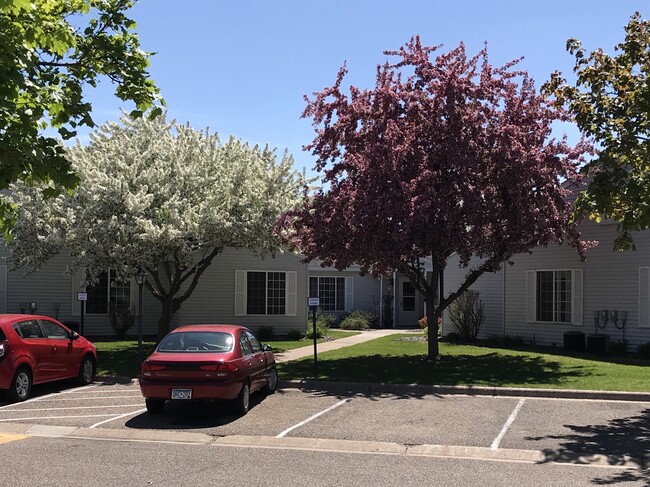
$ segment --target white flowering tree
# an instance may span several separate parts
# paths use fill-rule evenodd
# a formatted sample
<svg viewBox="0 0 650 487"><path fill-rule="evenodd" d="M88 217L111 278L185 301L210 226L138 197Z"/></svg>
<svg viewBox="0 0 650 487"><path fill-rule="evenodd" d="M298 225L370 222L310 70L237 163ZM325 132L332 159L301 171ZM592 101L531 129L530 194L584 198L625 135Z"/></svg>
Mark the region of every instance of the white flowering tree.
<svg viewBox="0 0 650 487"><path fill-rule="evenodd" d="M163 115L154 120L122 118L121 123L110 123L95 131L88 146L79 145L69 150L69 158L81 181L74 193L43 200L41 188L13 187L13 196L21 209L10 246L14 266L35 271L52 256L64 249L73 255L70 273L86 268L86 284L92 283L102 271L113 269L126 280L140 267L148 273L146 287L162 305L158 331L159 339L167 333L173 315L193 292L201 276L218 254L226 247L248 248L259 254L278 251L278 242L272 233L278 215L296 204L305 183L301 174L293 170L293 159L286 154L279 161L274 150L249 145L233 138L222 144L216 134L167 121Z"/></svg>

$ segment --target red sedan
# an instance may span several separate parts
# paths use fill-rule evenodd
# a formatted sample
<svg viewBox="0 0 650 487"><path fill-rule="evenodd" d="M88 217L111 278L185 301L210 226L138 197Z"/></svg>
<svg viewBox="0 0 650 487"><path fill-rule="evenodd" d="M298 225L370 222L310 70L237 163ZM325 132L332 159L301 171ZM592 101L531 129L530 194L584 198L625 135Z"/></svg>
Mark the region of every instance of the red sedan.
<svg viewBox="0 0 650 487"><path fill-rule="evenodd" d="M92 382L96 368L96 350L92 343L56 320L46 316L19 314L0 314L0 389L7 390L11 399L15 401L23 401L29 397L33 385L51 381L78 377L82 385Z"/></svg>
<svg viewBox="0 0 650 487"><path fill-rule="evenodd" d="M205 324L179 327L163 338L154 351L142 364L140 372L140 386L148 411L153 414L162 412L166 400L221 399L235 400L238 412L247 414L250 403L250 393L263 389L268 394L275 392L278 378L275 359L270 347L260 343L250 330L242 326Z"/></svg>

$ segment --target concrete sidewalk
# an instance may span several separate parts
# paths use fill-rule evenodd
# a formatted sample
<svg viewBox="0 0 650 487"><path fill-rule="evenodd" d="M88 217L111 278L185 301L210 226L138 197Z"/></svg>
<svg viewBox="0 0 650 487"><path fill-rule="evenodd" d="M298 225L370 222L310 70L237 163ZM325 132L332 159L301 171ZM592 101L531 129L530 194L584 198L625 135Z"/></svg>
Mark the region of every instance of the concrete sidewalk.
<svg viewBox="0 0 650 487"><path fill-rule="evenodd" d="M318 353L334 350L362 343L389 335L400 334L411 331L421 331L419 330L395 329L382 329L378 330L373 330L363 331L359 334L348 337L337 339L329 342L317 343L317 349ZM294 360L310 356L313 356L313 341L308 341L309 345L302 347L289 350L282 352L275 353L275 358L278 363Z"/></svg>

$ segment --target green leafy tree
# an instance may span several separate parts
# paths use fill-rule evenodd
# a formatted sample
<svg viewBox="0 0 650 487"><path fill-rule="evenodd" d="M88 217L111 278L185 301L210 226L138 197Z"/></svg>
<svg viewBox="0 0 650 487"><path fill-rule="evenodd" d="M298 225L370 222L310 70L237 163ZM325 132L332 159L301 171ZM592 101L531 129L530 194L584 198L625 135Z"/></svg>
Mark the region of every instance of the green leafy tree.
<svg viewBox="0 0 650 487"><path fill-rule="evenodd" d="M574 219L579 220L584 214L597 221L605 217L619 222L620 233L615 242L615 248L622 250L634 249L634 241L629 232L650 228L650 21L642 19L637 11L625 27L625 40L616 46L617 55L611 56L599 49L588 54L577 39L568 39L567 51L576 57L574 71L577 77L574 86L569 84L558 71L545 86L545 92L555 94L559 104L565 105L574 116L579 128L598 143L600 151L597 158L584 167L584 172L590 176L589 188L579 196L576 202Z"/></svg>
<svg viewBox="0 0 650 487"><path fill-rule="evenodd" d="M134 116L151 107L158 98L158 91L147 71L150 54L141 50L134 22L124 14L134 4L133 0L0 0L0 190L5 189L14 181L20 180L28 184L46 183L45 196L51 196L63 188L73 188L78 180L57 137L68 139L75 136L79 126L94 127L90 104L84 97L84 88L93 87L106 78L117 85L115 95L122 100L135 102ZM5 203L0 206L0 230L8 235L15 212L15 207ZM150 112L154 116L161 112L159 108Z"/></svg>
<svg viewBox="0 0 650 487"><path fill-rule="evenodd" d="M217 135L165 120L163 115L155 119L122 117L122 125L110 122L91 135L91 143L87 146L76 145L67 155L80 179L76 192L45 199L39 188L14 185L12 195L20 210L9 247L13 266L27 270L36 270L50 258L65 249L73 258L69 273L86 268L86 285L103 271L114 269L124 278L129 278L139 267L147 271L146 287L161 304L158 332L159 339L168 332L171 318L194 290L202 274L225 247L247 248L261 254L279 250L278 241L273 233L275 222L282 212L298 204L304 184L301 174L293 170L293 159L287 155L278 161L274 150L245 144L233 138L222 144Z"/></svg>

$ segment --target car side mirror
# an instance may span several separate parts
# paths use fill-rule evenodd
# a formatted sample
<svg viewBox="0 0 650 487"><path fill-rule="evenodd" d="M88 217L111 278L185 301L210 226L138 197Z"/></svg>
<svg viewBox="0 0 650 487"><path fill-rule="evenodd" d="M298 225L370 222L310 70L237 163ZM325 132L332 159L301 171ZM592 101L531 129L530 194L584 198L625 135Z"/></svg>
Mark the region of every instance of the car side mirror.
<svg viewBox="0 0 650 487"><path fill-rule="evenodd" d="M79 339L80 335L78 333L73 331L71 334L70 339L72 341Z"/></svg>
<svg viewBox="0 0 650 487"><path fill-rule="evenodd" d="M262 350L265 352L271 352L273 350L271 346L267 344L263 344L262 346Z"/></svg>

